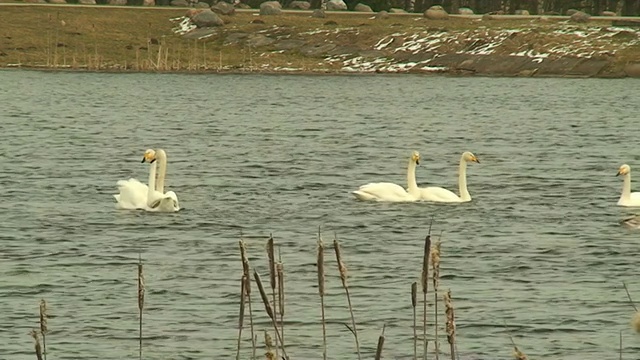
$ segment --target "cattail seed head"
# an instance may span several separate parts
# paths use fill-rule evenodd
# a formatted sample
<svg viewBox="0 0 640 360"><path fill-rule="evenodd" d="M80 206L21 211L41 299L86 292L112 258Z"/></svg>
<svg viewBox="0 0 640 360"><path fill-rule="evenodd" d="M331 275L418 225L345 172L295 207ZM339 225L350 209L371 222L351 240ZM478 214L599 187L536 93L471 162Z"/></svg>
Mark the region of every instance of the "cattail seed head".
<svg viewBox="0 0 640 360"><path fill-rule="evenodd" d="M417 304L417 282L413 282L411 286L411 299L412 307L415 308Z"/></svg>
<svg viewBox="0 0 640 360"><path fill-rule="evenodd" d="M284 293L284 276L283 263L279 260L276 266L276 270L278 279L278 303L279 311L281 316L284 315L285 310Z"/></svg>
<svg viewBox="0 0 640 360"><path fill-rule="evenodd" d="M430 252L430 257L433 273L432 277L433 279L434 290L438 290L437 289L439 285L440 273L440 254L441 244L438 240L435 245L431 247Z"/></svg>
<svg viewBox="0 0 640 360"><path fill-rule="evenodd" d="M455 325L454 308L452 302L451 294L451 290L448 290L443 296L445 304L446 322L447 339L449 344L453 344L455 340Z"/></svg>
<svg viewBox="0 0 640 360"><path fill-rule="evenodd" d="M269 267L270 283L272 289L276 289L276 278L275 257L274 240L272 235L271 234L269 240L268 238L267 247L267 251Z"/></svg>
<svg viewBox="0 0 640 360"><path fill-rule="evenodd" d="M254 279L257 285L268 316L273 320L274 320L274 313L269 301L267 294L264 288L259 274L254 269Z"/></svg>
<svg viewBox="0 0 640 360"><path fill-rule="evenodd" d="M47 304L45 300L43 299L42 298L39 307L40 328L40 330L42 334L46 334L48 332L47 323L48 316L47 311Z"/></svg>
<svg viewBox="0 0 640 360"><path fill-rule="evenodd" d="M347 276L347 269L342 260L340 248L340 245L336 237L334 240L333 244L340 275L341 280L343 284L343 286L346 286Z"/></svg>
<svg viewBox="0 0 640 360"><path fill-rule="evenodd" d="M640 312L635 312L632 321L632 326L634 330L638 333L640 333Z"/></svg>
<svg viewBox="0 0 640 360"><path fill-rule="evenodd" d="M317 245L317 273L318 277L319 295L324 297L325 291L325 282L324 259L324 245L320 236Z"/></svg>
<svg viewBox="0 0 640 360"><path fill-rule="evenodd" d="M429 263L431 243L431 236L430 234L425 237L423 264L421 278L422 292L426 294L428 289L428 283Z"/></svg>
<svg viewBox="0 0 640 360"><path fill-rule="evenodd" d="M141 312L144 308L145 286L144 282L143 265L141 261L141 259L139 259L138 268L138 307Z"/></svg>
<svg viewBox="0 0 640 360"><path fill-rule="evenodd" d="M239 240L239 244L241 255L241 259L243 267L243 277L246 281L245 286L245 293L249 296L251 293L251 280L249 263L247 255L246 246L245 242L241 239Z"/></svg>

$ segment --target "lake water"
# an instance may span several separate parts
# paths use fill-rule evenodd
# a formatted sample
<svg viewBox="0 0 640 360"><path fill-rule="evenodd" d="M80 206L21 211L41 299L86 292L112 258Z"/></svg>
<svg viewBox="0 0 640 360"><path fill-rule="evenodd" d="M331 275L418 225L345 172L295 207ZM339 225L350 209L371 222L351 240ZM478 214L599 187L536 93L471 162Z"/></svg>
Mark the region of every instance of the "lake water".
<svg viewBox="0 0 640 360"><path fill-rule="evenodd" d="M30 329L36 326L39 299L48 300L51 314L47 344L51 359L121 359L137 357L136 261L140 252L145 264L147 290L144 325L144 359L235 359L241 266L237 244L241 233L245 235L251 262L268 282L265 242L271 232L279 245L286 272L285 340L291 359L320 359L322 339L315 261L316 232L321 225L328 246L335 231L342 244L363 356L372 359L380 329L386 324L385 359L411 359L413 354L410 284L420 278L423 244L432 216L434 233L442 232L442 289L451 289L456 309L458 351L467 359L510 359L510 332L530 358L591 360L617 357L620 330L626 352L640 350L629 323L633 313L622 287L623 280L640 302L640 279L637 268L640 237L617 223L634 210L616 206L623 180L614 176L623 162L639 170L637 80L461 78L422 76L320 76L111 74L4 71L0 73L0 314L0 359L34 359ZM468 182L473 202L456 205L421 203L388 204L356 201L349 192L370 181L405 183L406 162L412 150L420 151L423 159L417 170L418 183L456 188L457 161L464 150L474 151L482 163L468 165ZM169 159L167 187L178 194L183 211L161 214L115 209L116 180L134 177L146 183L149 165L139 163L146 148L165 148ZM350 321L332 250L326 250L329 359L356 359L351 332L342 324ZM272 329L255 291L253 309L263 358L263 329ZM250 333L245 327L242 359L250 359ZM445 336L440 347L448 349Z"/></svg>

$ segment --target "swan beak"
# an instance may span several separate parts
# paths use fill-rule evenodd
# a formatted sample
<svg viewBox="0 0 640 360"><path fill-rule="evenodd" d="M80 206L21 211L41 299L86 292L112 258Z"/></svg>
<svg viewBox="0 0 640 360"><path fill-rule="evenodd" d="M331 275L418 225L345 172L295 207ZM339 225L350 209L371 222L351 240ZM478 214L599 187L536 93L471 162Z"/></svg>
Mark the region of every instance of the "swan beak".
<svg viewBox="0 0 640 360"><path fill-rule="evenodd" d="M420 164L420 160L418 160L420 159L416 160L416 165L419 165Z"/></svg>
<svg viewBox="0 0 640 360"><path fill-rule="evenodd" d="M141 162L142 163L146 162L145 161L145 157L144 156Z"/></svg>
<svg viewBox="0 0 640 360"><path fill-rule="evenodd" d="M616 174L616 176L622 175L621 174L621 173L619 170Z"/></svg>
<svg viewBox="0 0 640 360"><path fill-rule="evenodd" d="M475 156L473 160L475 160L473 161L479 164L480 162L478 158L476 157Z"/></svg>

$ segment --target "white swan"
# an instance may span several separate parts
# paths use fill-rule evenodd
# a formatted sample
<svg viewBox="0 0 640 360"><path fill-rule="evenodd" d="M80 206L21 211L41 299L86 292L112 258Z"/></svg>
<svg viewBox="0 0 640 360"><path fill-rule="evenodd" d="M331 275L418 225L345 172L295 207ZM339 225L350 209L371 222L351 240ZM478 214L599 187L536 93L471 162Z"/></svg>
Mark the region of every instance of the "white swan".
<svg viewBox="0 0 640 360"><path fill-rule="evenodd" d="M421 200L440 202L466 202L471 201L471 197L468 191L467 187L466 172L467 162L472 162L479 163L478 158L473 153L466 151L461 155L458 173L458 182L460 197L451 191L440 187L432 187L420 188L420 194L419 196Z"/></svg>
<svg viewBox="0 0 640 360"><path fill-rule="evenodd" d="M409 202L418 200L419 191L416 182L415 175L416 165L419 165L420 156L419 152L414 151L410 159L407 171L408 190L406 190L401 186L393 183L387 182L369 183L361 186L356 190L352 192L357 199L362 200L367 200L391 202Z"/></svg>
<svg viewBox="0 0 640 360"><path fill-rule="evenodd" d="M149 185L145 185L133 177L128 180L119 180L117 184L120 194L114 195L116 202L116 208L121 209L143 209L147 211L158 212L174 212L180 210L179 203L176 195L172 190L164 194L164 182L166 174L167 161L165 152L161 149L157 151L149 149L144 152L142 162L150 162L149 178L148 181ZM156 171L159 162L160 172L157 184L156 183Z"/></svg>
<svg viewBox="0 0 640 360"><path fill-rule="evenodd" d="M631 207L640 206L640 192L631 192L631 185L630 166L624 163L619 169L616 175L617 176L623 175L624 177L622 193L616 205Z"/></svg>
<svg viewBox="0 0 640 360"><path fill-rule="evenodd" d="M167 157L165 152L162 148L155 151L151 149L148 149L143 156L142 163L147 161L151 164L150 168L149 183L146 203L147 207L145 210L159 212L175 212L180 210L179 202L176 194L172 191L164 192L164 184L167 166ZM157 184L155 178L156 168L156 164L158 164L158 175Z"/></svg>

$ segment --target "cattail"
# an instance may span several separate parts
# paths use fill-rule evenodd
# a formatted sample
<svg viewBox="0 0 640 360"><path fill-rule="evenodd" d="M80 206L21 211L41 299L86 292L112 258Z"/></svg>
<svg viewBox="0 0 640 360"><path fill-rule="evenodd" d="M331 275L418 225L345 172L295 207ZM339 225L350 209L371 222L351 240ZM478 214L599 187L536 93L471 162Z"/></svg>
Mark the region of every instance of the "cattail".
<svg viewBox="0 0 640 360"><path fill-rule="evenodd" d="M519 350L515 343L515 342L511 336L510 335L510 339L512 343L514 350L514 354L513 352L514 359L519 360L528 360L528 358L523 352Z"/></svg>
<svg viewBox="0 0 640 360"><path fill-rule="evenodd" d="M447 340L450 345L451 359L455 360L455 321L453 303L452 305L451 291L449 290L443 295L445 305L446 321Z"/></svg>
<svg viewBox="0 0 640 360"><path fill-rule="evenodd" d="M325 317L324 299L325 291L325 282L324 259L324 246L319 229L318 235L317 248L317 264L318 286L321 305L322 335L323 333L323 359L326 360L327 358L326 326Z"/></svg>
<svg viewBox="0 0 640 360"><path fill-rule="evenodd" d="M417 282L413 282L411 286L411 300L413 312L413 332L414 354L414 360L417 360L417 331L416 316L417 294Z"/></svg>
<svg viewBox="0 0 640 360"><path fill-rule="evenodd" d="M145 289L143 269L143 265L141 260L141 256L139 253L138 274L137 280L138 286L138 298L139 320L139 359L142 359L142 337L143 315L144 303Z"/></svg>
<svg viewBox="0 0 640 360"><path fill-rule="evenodd" d="M433 272L432 279L433 283L434 299L434 325L435 353L435 359L438 360L439 358L439 352L438 325L438 290L440 274L440 240L438 240L435 245L431 247L430 252L430 258Z"/></svg>
<svg viewBox="0 0 640 360"><path fill-rule="evenodd" d="M276 334L276 338L281 338L277 327L275 315L273 310L271 306L266 292L264 288L259 274L254 269L254 279L257 285L266 311L272 322L273 327ZM285 358L288 358L284 346L282 349Z"/></svg>
<svg viewBox="0 0 640 360"><path fill-rule="evenodd" d="M237 349L236 360L240 360L241 338L243 326L245 307L245 285L246 281L244 275L243 275L241 279L241 291L240 302L239 321L238 330Z"/></svg>
<svg viewBox="0 0 640 360"><path fill-rule="evenodd" d="M243 269L243 279L245 280L244 289L244 293L247 298L249 313L250 330L251 334L252 346L252 359L256 359L256 349L257 351L256 342L256 336L254 330L253 317L252 312L251 289L251 279L249 262L248 260L245 242L240 238L239 244Z"/></svg>
<svg viewBox="0 0 640 360"><path fill-rule="evenodd" d="M278 304L280 316L281 333L282 341L282 345L284 348L284 325L285 301L284 278L284 273L283 264L279 253L279 260L276 266L276 270L278 279Z"/></svg>
<svg viewBox="0 0 640 360"><path fill-rule="evenodd" d="M428 284L429 262L431 242L431 227L428 234L425 239L423 258L423 264L422 268L421 281L423 297L423 341L424 347L423 358L426 360L427 356L427 346L428 344L426 335L427 321L427 298Z"/></svg>
<svg viewBox="0 0 640 360"><path fill-rule="evenodd" d="M277 356L273 353L272 349L273 345L272 339L266 329L264 331L265 345L267 349L267 351L265 355L267 360L273 360L277 359Z"/></svg>
<svg viewBox="0 0 640 360"><path fill-rule="evenodd" d="M269 270L270 284L272 291L273 308L276 310L277 303L276 300L276 290L277 276L275 262L275 256L274 239L271 233L267 243L267 251ZM275 349L275 357L278 358L278 339L276 336ZM275 320L277 324L277 316Z"/></svg>
<svg viewBox="0 0 640 360"><path fill-rule="evenodd" d="M353 332L355 339L357 355L359 360L361 360L361 356L359 342L357 332L356 324L353 312L347 280L347 270L342 260L340 246L336 236L333 243L337 262L341 280L343 287L345 290L352 322Z"/></svg>
<svg viewBox="0 0 640 360"><path fill-rule="evenodd" d="M375 360L380 360L382 355L382 351L385 339L384 335L385 327L386 329L386 324L384 324L383 327L381 335L380 335L378 340L376 352L375 356Z"/></svg>
<svg viewBox="0 0 640 360"><path fill-rule="evenodd" d="M38 331L34 330L33 329L30 333L34 340L34 347L37 360L43 360L42 350L38 334Z"/></svg>
<svg viewBox="0 0 640 360"><path fill-rule="evenodd" d="M48 331L47 322L48 317L47 310L47 302L42 298L39 307L39 316L40 332L42 336L43 342L43 349L44 359L46 360L47 355L46 346L46 335Z"/></svg>
<svg viewBox="0 0 640 360"><path fill-rule="evenodd" d="M635 312L633 317L632 320L632 326L634 330L638 333L640 333L640 314L639 312Z"/></svg>

